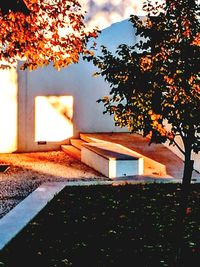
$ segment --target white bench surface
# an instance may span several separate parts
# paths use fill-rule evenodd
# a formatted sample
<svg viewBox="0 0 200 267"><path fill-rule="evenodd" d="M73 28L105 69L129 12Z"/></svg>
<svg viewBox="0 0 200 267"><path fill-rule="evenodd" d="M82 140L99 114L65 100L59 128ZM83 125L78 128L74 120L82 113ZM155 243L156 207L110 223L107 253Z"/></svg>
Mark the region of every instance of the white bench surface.
<svg viewBox="0 0 200 267"><path fill-rule="evenodd" d="M141 156L141 155L122 146L118 144L107 143L105 142L103 143L93 143L83 144L83 148L84 147L105 158L109 160L137 160L142 157Z"/></svg>

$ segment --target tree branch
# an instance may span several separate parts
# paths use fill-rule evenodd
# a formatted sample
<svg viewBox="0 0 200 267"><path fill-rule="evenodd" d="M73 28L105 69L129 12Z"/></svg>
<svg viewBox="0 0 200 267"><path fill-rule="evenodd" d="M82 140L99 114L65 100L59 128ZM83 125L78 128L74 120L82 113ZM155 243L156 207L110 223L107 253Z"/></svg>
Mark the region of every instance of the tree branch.
<svg viewBox="0 0 200 267"><path fill-rule="evenodd" d="M184 156L185 156L185 152L178 144L174 139L173 142L175 145ZM169 139L168 137L167 139L171 141L170 137Z"/></svg>

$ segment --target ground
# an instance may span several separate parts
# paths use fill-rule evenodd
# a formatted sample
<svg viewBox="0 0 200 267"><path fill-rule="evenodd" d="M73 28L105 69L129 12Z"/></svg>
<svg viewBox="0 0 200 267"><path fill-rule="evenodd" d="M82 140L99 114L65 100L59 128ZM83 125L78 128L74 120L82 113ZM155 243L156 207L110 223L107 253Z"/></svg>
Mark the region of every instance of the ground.
<svg viewBox="0 0 200 267"><path fill-rule="evenodd" d="M8 170L4 172L0 172L0 218L6 214L6 213L40 185L45 182L54 181L78 180L77 179L83 180L87 179L91 180L102 179L108 179L97 172L87 166L83 164L78 160L74 158L69 156L62 151L52 151L50 152L20 153L8 154L0 154L0 164L9 164L10 166Z"/></svg>
<svg viewBox="0 0 200 267"><path fill-rule="evenodd" d="M42 183L51 181L82 180L109 180L106 177L85 165L75 158L62 151L52 151L50 152L19 153L7 154L0 154L0 164L7 164L11 166L5 173L0 171L0 218L4 216L7 212L34 190ZM141 154L148 158L160 163L167 168L165 177L158 173L158 165L152 165L152 161L146 160L144 167L144 177L134 177L135 180L141 182L155 182L155 178L159 183L164 181L168 182L174 179L181 182L183 173L183 161L162 144L149 146L147 139L135 134L121 133L107 133L105 134L87 134L86 139L90 138L95 139L112 142L120 144ZM200 183L200 173L193 171L193 181Z"/></svg>

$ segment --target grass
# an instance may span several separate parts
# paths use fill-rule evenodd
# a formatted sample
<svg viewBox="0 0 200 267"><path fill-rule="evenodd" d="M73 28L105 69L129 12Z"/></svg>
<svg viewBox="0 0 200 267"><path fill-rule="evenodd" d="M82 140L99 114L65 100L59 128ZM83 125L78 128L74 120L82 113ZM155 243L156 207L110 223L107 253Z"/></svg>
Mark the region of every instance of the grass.
<svg viewBox="0 0 200 267"><path fill-rule="evenodd" d="M138 185L110 186L110 185L67 187L60 193L30 222L26 228L3 249L0 255L1 266L23 267L24 266L28 267L32 266L39 267L60 267L65 266L82 267L145 267L162 267L166 266L175 267L173 263L175 255L174 242L176 233L174 226L179 205L180 185L172 184L155 184L143 185ZM189 208L190 208L185 222L186 226L184 236L185 248L184 253L185 257L184 262L184 267L190 266L193 267L199 266L200 256L200 184L192 185L192 191L190 195Z"/></svg>

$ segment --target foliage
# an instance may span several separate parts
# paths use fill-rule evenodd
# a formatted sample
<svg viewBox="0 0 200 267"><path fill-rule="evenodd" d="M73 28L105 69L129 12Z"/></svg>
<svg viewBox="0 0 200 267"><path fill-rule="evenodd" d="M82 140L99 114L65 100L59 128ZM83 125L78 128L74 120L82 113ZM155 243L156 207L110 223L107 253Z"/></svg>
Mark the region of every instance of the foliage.
<svg viewBox="0 0 200 267"><path fill-rule="evenodd" d="M47 65L51 62L53 62L55 68L59 69L73 63L77 63L79 59L79 55L84 52L88 38L92 37L96 37L96 29L92 32L87 32L84 22L84 17L79 2L75 0L16 0L8 3L7 1L2 1L0 8L0 22L1 26L0 31L0 61L2 62L2 66L6 63L11 65L15 64L18 60L23 60L24 62L22 69L28 68L31 70L35 69L39 66ZM6 2L7 7L3 3Z"/></svg>
<svg viewBox="0 0 200 267"><path fill-rule="evenodd" d="M160 143L170 139L170 144L176 144L181 151L189 158L191 151L198 152L200 148L200 104L199 65L200 53L199 10L197 5L194 1L188 0L171 0L153 7L150 0L144 2L144 10L149 14L144 18L139 18L136 16L131 16L130 20L136 30L139 41L132 46L121 44L114 55L103 46L101 56L88 56L87 60L92 60L94 64L99 70L96 74L102 75L111 86L110 96L103 97L99 102L103 101L105 108L105 112L113 114L117 126L126 127L132 132L139 132L150 138L150 142ZM184 144L185 151L178 146L174 138L180 134ZM166 127L167 123L172 126L170 129Z"/></svg>
<svg viewBox="0 0 200 267"><path fill-rule="evenodd" d="M172 264L175 252L174 245L174 223L179 203L180 193L180 185L174 184L147 184L129 185L119 186L72 186L67 187L52 200L28 225L21 233L4 248L0 254L0 261L4 262L6 267L13 266L46 266L50 267L57 266L73 266L77 267L84 266L112 267L123 266L133 266L137 261L137 266L144 267L165 267L177 266ZM192 188L186 222L186 228L184 234L184 244L185 266L191 266L195 267L199 266L200 255L199 236L200 232L199 227L200 220L199 216L200 208L197 204L200 200L200 188L197 183Z"/></svg>

